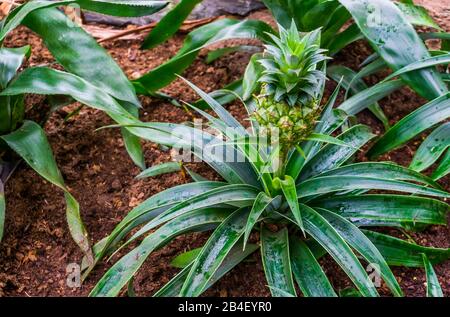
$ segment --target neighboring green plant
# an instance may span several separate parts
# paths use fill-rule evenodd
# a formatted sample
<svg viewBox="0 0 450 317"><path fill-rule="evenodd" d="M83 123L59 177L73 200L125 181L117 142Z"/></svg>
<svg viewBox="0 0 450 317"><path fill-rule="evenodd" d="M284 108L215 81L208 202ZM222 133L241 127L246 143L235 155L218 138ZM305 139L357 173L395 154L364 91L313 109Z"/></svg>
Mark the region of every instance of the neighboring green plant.
<svg viewBox="0 0 450 317"><path fill-rule="evenodd" d="M143 42L142 47L144 49L150 49L158 45L163 43L175 34L192 11L202 0L182 0L170 10L150 32Z"/></svg>
<svg viewBox="0 0 450 317"><path fill-rule="evenodd" d="M379 139L369 151L369 155L373 158L404 145L409 141L426 131L432 132L425 139L417 151L409 167L414 170L420 172L428 168L442 157L441 161L432 174L432 179L437 180L449 174L450 170L450 154L448 150L450 143L449 123L445 123L450 117L450 93L444 93L443 95L429 102L402 119L392 128L388 128L386 133ZM358 74L343 66L334 66L330 68L329 73L332 78L337 81L343 78L348 92L352 91L357 93L345 101L340 108L353 115L365 109L364 102L377 100L404 86L403 80L392 78L411 71L441 64L445 65L450 63L450 53L446 51L433 52L435 56L413 63L393 73L379 83L369 88L363 83L362 78L382 69L385 65L376 61L364 67ZM442 73L444 80L448 82L449 78L447 73Z"/></svg>
<svg viewBox="0 0 450 317"><path fill-rule="evenodd" d="M0 108L0 240L3 235L6 205L4 194L4 186L19 160L11 153L15 152L39 174L53 184L64 190L67 206L67 219L70 231L75 241L85 253L92 264L93 259L88 236L80 216L78 203L69 192L57 167L44 132L40 125L44 123L25 120L26 115L23 95L31 93L51 95L71 95L75 100L106 112L119 123L132 122L136 120L140 105L133 87L120 68L101 46L93 38L56 8L58 6L77 5L84 9L117 16L138 16L156 13L168 4L164 1L98 1L94 0L50 1L35 0L16 7L1 23L0 36ZM30 53L30 47L14 48L3 48L4 38L20 24L25 25L40 36L56 60L68 73L58 71L44 67L28 68L22 72L18 72L23 62ZM139 139L124 128L123 133L126 147L134 161L144 170L145 166ZM57 109L61 104L52 102L53 98L48 100L52 106L50 111Z"/></svg>
<svg viewBox="0 0 450 317"><path fill-rule="evenodd" d="M447 214L450 209L446 203L428 197L449 198L450 194L429 178L406 168L390 163L352 163L353 156L374 137L369 128L363 125L349 126L348 116L343 110L333 109L340 87L331 95L318 120L305 121L310 134L301 136L285 157L278 152L286 146L271 140L268 145L264 141L264 132L256 120L252 120L250 129L246 129L216 101L194 85L188 82L191 88L203 98L217 117L192 106L219 133L218 137L189 124L145 123L130 126L140 129L141 136L153 142L176 148L187 148L207 163L223 178L222 182L209 181L194 173L190 173L195 182L168 189L150 198L130 212L111 234L95 246L97 262L113 254L146 235L142 242L113 265L92 290L91 296L117 296L126 285L132 290L132 279L151 253L183 234L213 230L208 240L200 250L194 250L176 259L175 264L185 268L154 296L199 296L225 274L259 248L268 285L273 296L295 296L297 284L304 296L337 296L317 260L328 253L346 273L363 296L378 296L378 291L357 256L372 264L395 296L403 296L402 291L389 266L426 267L431 287L430 294L439 294L436 278L430 264L445 261L450 257L450 249L438 249L419 246L370 229L380 226L420 230L431 224L446 225ZM272 38L278 45L268 47L264 55L266 60L273 60L280 49L288 62L269 63L262 61L263 66L282 76L286 74L304 74L307 78L298 78L296 88L299 98L289 106L290 98L279 98L278 102L296 112L303 111L302 102L316 99L317 105L321 104L326 66L319 49L314 45L293 50L289 38L282 29L280 38ZM283 81L269 77L261 77L262 87L254 103L245 103L250 119L261 110L260 106L267 98L267 85L276 83L275 91L285 88ZM304 89L310 82L315 81L313 99L303 97ZM300 43L318 37L317 33L301 35ZM259 244L248 243L253 232L258 234ZM277 122L268 122L272 130L283 129ZM382 194L378 191L402 192L408 195ZM340 128L344 130L337 138L330 136ZM316 70L313 77L307 70ZM291 33L297 32L292 25Z"/></svg>
<svg viewBox="0 0 450 317"><path fill-rule="evenodd" d="M383 122L387 132L375 145L369 154L374 157L400 146L438 123L446 121L450 116L448 96L448 87L443 83L449 80L445 73L438 73L433 66L450 63L449 44L450 36L439 27L422 7L414 5L412 1L399 1L393 5L386 1L303 1L265 0L266 5L270 8L279 21L289 22L287 18L292 18L301 25L303 30L322 24L324 33L322 45L335 53L356 39L366 38L376 52L365 63L360 72L356 73L346 67L337 65L329 68L328 75L339 83L344 76L343 86L347 89L346 97L350 94L355 95L340 107L353 116L367 107L367 100L373 100L375 103L368 108ZM442 178L450 172L450 137L447 124L436 128L424 142L416 154L410 167L417 171L422 171L429 167L443 155L442 161L431 176L436 180ZM401 121L390 130L389 121L375 102L404 86L406 83L420 95L431 101ZM390 67L394 72L380 83L368 89L362 78L385 69ZM442 39L441 51L427 51L422 41L431 38ZM419 36L408 23L427 26L437 29L441 33L423 33ZM354 24L338 34L335 33L348 21L349 12L354 20ZM399 76L401 81L392 79Z"/></svg>

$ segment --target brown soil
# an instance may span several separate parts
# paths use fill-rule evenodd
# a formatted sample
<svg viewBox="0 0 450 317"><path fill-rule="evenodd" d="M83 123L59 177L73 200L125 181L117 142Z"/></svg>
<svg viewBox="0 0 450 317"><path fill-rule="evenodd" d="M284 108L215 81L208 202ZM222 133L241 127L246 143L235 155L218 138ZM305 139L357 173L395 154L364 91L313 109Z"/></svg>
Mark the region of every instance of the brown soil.
<svg viewBox="0 0 450 317"><path fill-rule="evenodd" d="M174 174L143 180L133 179L139 172L128 157L119 132L113 129L94 131L100 127L111 123L110 119L101 112L86 108L66 123L63 118L78 105L72 105L53 114L45 127L56 158L68 186L80 203L83 218L93 241L97 241L106 236L130 209L149 197L167 188L190 181L180 174ZM66 268L69 263L80 263L82 255L70 238L65 219L65 206L63 194L41 178L23 164L6 186L7 208L6 230L4 239L0 247L0 296L86 296L107 268L108 264L99 265L81 288L67 288L66 283ZM135 278L135 288L138 296L150 296L178 272L168 263L179 253L200 246L206 239L208 234L197 234L177 238L170 245L155 253L149 258ZM166 43L151 51L140 51L138 41L116 41L105 46L130 77L137 77L173 56L182 44L183 36L177 35ZM204 64L204 53L183 75L206 91L213 91L242 76L250 53L234 53L223 57L210 65ZM269 296L259 256L255 254L247 261L241 264L207 292L207 296ZM183 122L192 119L185 111L160 100L142 97L143 110L140 118L145 121ZM403 89L382 101L381 105L393 123L425 102L408 89ZM13 47L32 43L33 51L29 64L33 65L52 62L52 58L39 39L24 28L20 28L9 37L6 44ZM410 296L425 296L425 277L422 269L395 268L394 272L406 294ZM418 244L438 247L450 247L450 232L448 228L433 226L423 232L410 234ZM343 51L335 60L354 68L370 54L370 50L360 42ZM321 262L336 289L342 289L351 285L345 275L328 257ZM413 141L405 147L381 158L407 166L418 146L419 141ZM148 142L144 144L146 162L148 166L171 160L168 152L154 144ZM164 90L171 95L186 101L192 101L197 98L181 81L176 81ZM450 296L450 261L435 267L446 296ZM441 24L449 31L450 23L448 6L438 10L431 4L431 8ZM376 133L381 133L383 128L370 113L363 112L359 117L360 121L371 126ZM191 166L194 170L211 179L218 178L204 163ZM245 112L237 102L227 107L242 120ZM43 98L33 96L28 99L29 105L46 106ZM257 12L253 17L268 19L267 12ZM441 180L442 185L450 189L450 177ZM380 293L388 295L388 290L384 286ZM327 92L334 88L334 84L328 83ZM362 153L358 159L366 160ZM368 81L377 81L376 76Z"/></svg>

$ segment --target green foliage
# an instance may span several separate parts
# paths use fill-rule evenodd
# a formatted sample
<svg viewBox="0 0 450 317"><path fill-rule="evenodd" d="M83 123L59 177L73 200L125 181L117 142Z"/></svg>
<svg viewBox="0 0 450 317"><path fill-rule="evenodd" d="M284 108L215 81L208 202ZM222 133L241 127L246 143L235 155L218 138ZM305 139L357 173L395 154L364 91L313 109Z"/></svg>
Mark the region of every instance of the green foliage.
<svg viewBox="0 0 450 317"><path fill-rule="evenodd" d="M424 44L404 14L390 0L362 1L339 0L339 2L351 13L361 31L369 43L391 69L396 71L411 63L430 57L430 56ZM401 77L405 82L420 95L429 100L437 98L448 90L436 69L429 68L403 74Z"/></svg>
<svg viewBox="0 0 450 317"><path fill-rule="evenodd" d="M169 225L180 217L206 212L211 208L226 208L227 218L218 222L210 238L202 248L196 251L180 273L155 296L199 296L216 280L212 278L233 250L247 250L247 242L253 229L260 227L261 252L269 289L274 296L295 296L294 278L305 296L337 296L316 259L328 252L347 274L363 297L379 295L357 257L355 251L368 262L378 265L382 277L395 296L401 296L402 292L388 265L425 266L421 256L425 253L433 264L450 258L450 250L422 247L366 229L360 229L379 226L396 227L409 229L434 224L445 224L449 205L429 197L446 198L450 196L434 181L412 170L388 163L350 163L351 157L374 137L367 127L360 125L352 127L336 138L329 136L346 123L348 114L353 115L368 107L388 126L386 118L376 102L404 85L403 80L391 80L395 76L401 76L406 82L415 76L438 76L434 71L422 72L425 68L447 61L444 56L432 59L425 56L424 62L397 63L394 75L370 89L360 80L363 76L344 68L333 67L329 71L337 81L344 74L343 86L355 95L333 110L338 90L332 95L312 133L290 149L288 156L281 155L282 167L274 172L266 169L280 152L279 147L267 146L261 149L256 137L261 135L261 126L253 121L251 132L247 131L211 96L189 83L219 118L214 117L195 107L191 107L209 121L210 126L224 134L226 141L214 139L212 135L184 125L157 123L140 124L136 127L149 129L140 136L153 141L170 146L185 144L223 177L226 183L216 188L189 195L187 200L169 203L153 198L136 208L113 232L96 256L97 261L121 248L121 242L135 227L144 226L122 245L126 245L161 224ZM246 71L243 82L243 94L246 99L269 83L273 85L273 94L278 96L280 102L289 104L277 90L287 89L289 68L296 63L301 65L301 59L293 60L295 49L287 50L303 43L297 32L281 30L280 38L269 34L267 50L269 55L254 55ZM116 296L137 271L145 259L129 264L134 253L146 244L142 243L139 247L121 259L109 270L92 291L91 296ZM222 32L227 37L216 36L214 40L199 35L196 46L189 37L183 49L193 56L198 49L216 40L250 34L246 24L229 22ZM218 148L247 158L241 162L222 162L219 154L213 151L202 157L201 150ZM160 68L181 70L176 59L188 61L184 52ZM250 114L260 108L263 95L256 97L256 104L245 104ZM417 42L416 32L403 20L399 19L413 42ZM292 87L296 87L307 74L293 71ZM416 120L405 132L413 134L420 130L423 120ZM401 192L415 196L372 194L372 190ZM445 96L431 103L430 109L441 104L445 108ZM378 54L387 59L397 57L390 52L379 50ZM381 1L377 5L386 5L394 17L399 15L399 11ZM234 127L238 132L238 136L228 134L225 127ZM168 198L171 191L182 191L175 188L157 194ZM360 7L351 7L355 14L363 18ZM289 17L284 23L292 23L291 16L281 13L278 19ZM306 20L298 24L304 27L317 27ZM372 69L380 69L385 63L377 62ZM194 186L209 183L200 178ZM407 135L402 139L392 138L398 143L411 137ZM292 41L292 47L288 46L290 37L299 37ZM314 251L309 249L312 241L316 243ZM144 241L156 238L153 232ZM244 183L250 186L234 191ZM344 24L350 17L348 13L342 20ZM189 228L190 232L205 229ZM442 120L440 114L436 114L436 120ZM314 94L320 99L321 90ZM447 148L440 146L440 154ZM340 13L343 6L336 6ZM319 72L317 67L309 69ZM424 93L431 92L424 87Z"/></svg>
<svg viewBox="0 0 450 317"><path fill-rule="evenodd" d="M141 89L141 91L149 93L154 92L168 85L177 78L176 74L180 74L192 64L202 48L227 39L251 38L268 39L266 32L270 33L274 32L271 27L261 21L251 20L238 21L231 19L221 19L196 29L187 35L182 47L174 57L165 63L152 70L135 81L135 85Z"/></svg>
<svg viewBox="0 0 450 317"><path fill-rule="evenodd" d="M412 2L396 2L389 0L363 1L332 0L328 1L314 0L310 1L264 0L265 4L282 27L288 30L293 20L301 32L309 32L322 27L321 47L327 49L333 55L357 40L366 39L375 52L374 60L366 65L359 73L337 66L329 68L329 76L339 83L344 75L343 86L347 89L346 97L353 95L340 107L352 116L368 107L384 125L389 130L389 121L377 102L397 90L407 85L423 97L431 101L447 93L448 89L445 80L448 76L437 71L436 65L448 63L448 56L436 57L426 49L423 41L432 38L442 39L442 50L444 54L449 47L449 38L429 15L424 8L416 5ZM270 47L276 45L266 32L274 33L269 26L260 21L239 21L227 20L214 22L190 33L187 38L183 47L175 57L137 80L135 84L141 92L151 94L168 84L176 78L173 74L181 74L194 60L201 48L222 40L232 38L258 38ZM237 86L233 90L246 100L259 91L260 87L258 80L266 70L257 61L267 59L258 53L253 56L245 74L241 87ZM390 68L395 73L379 84L369 88L365 85L363 78L385 68ZM450 172L450 152L445 152L440 165L434 173L434 178L441 178ZM434 28L439 32L417 34L412 25L420 25ZM277 108L282 117L288 111L269 102L267 108ZM232 94L227 98L222 97L218 100L222 105L235 99ZM277 96L283 95L281 89L287 90L287 87L281 86ZM443 114L440 121L447 120ZM401 79L391 79L398 75ZM217 96L218 92L211 94Z"/></svg>
<svg viewBox="0 0 450 317"><path fill-rule="evenodd" d="M368 153L373 156L377 156L388 151L399 147L423 132L444 121L450 117L450 92L423 106L410 114L401 120L393 127L380 139L375 144ZM411 168L417 171L422 171L428 168L440 158L448 149L450 145L450 136L448 123L436 128L425 140L416 153L414 158L411 164ZM450 172L450 163L444 154L443 159L434 173L432 177L436 180L445 176Z"/></svg>
<svg viewBox="0 0 450 317"><path fill-rule="evenodd" d="M172 260L171 265L174 267L183 269L189 266L196 259L198 255L201 250L201 248L197 248L186 252L182 254L181 254Z"/></svg>
<svg viewBox="0 0 450 317"><path fill-rule="evenodd" d="M0 33L0 44L15 27L23 24L39 35L56 60L68 72L63 72L43 67L28 68L22 72L18 72L23 62L30 54L30 47L14 48L0 47L0 143L2 159L9 159L12 163L0 161L0 169L2 176L0 183L0 239L3 235L5 211L4 185L12 170L9 166L17 164L18 158L11 153L16 154L44 178L64 191L67 205L67 220L72 237L85 254L90 266L94 261L88 236L81 219L78 203L68 190L58 169L44 131L38 123L25 120L24 95L31 93L49 95L67 95L82 103L104 111L121 124L137 122L137 112L140 105L133 87L120 68L101 46L88 34L59 11L55 6L78 5L84 9L117 16L138 16L156 13L168 4L164 1L87 1L83 0L63 1L51 1L35 0L16 7L2 22ZM145 167L138 137L123 128L123 133L125 144L133 160L144 169ZM51 112L58 108L52 107Z"/></svg>
<svg viewBox="0 0 450 317"><path fill-rule="evenodd" d="M154 29L150 33L144 41L142 45L142 49L150 49L164 42L176 33L177 30L179 29L183 22L189 15L196 5L203 1L201 0L181 0L179 4L164 16Z"/></svg>
<svg viewBox="0 0 450 317"><path fill-rule="evenodd" d="M280 25L288 30L293 20L301 32L309 32L322 27L321 47L329 49L332 54L336 54L343 48L357 40L365 38L390 68L396 71L413 62L426 58L430 56L423 43L411 24L431 26L440 30L437 25L422 7L411 4L396 4L389 0L365 1L325 1L317 0L309 1L265 0L264 2ZM260 21L248 21L241 24L236 21L221 25L219 35L209 31L214 25L221 24L217 21L192 32L185 41L185 45L174 58L137 80L137 85L149 92L153 92L173 81L175 77L167 78L160 85L155 86L157 76L166 73L171 74L175 73L180 74L192 63L200 48L220 40L231 38L252 38L256 37L270 44L265 33L271 27ZM403 74L402 79L421 95L431 100L448 91L439 73L431 68ZM352 19L356 22L342 31L340 30ZM174 26L179 25L174 16L170 18ZM246 24L251 24L255 31L249 32ZM181 2L179 11L186 4Z"/></svg>
<svg viewBox="0 0 450 317"><path fill-rule="evenodd" d="M176 162L170 162L168 163L164 163L150 167L139 174L136 178L140 179L144 178L153 177L164 174L180 171L182 166L180 163Z"/></svg>
<svg viewBox="0 0 450 317"><path fill-rule="evenodd" d="M436 274L430 262L425 254L422 254L425 268L427 283L427 297L443 297L443 292Z"/></svg>
<svg viewBox="0 0 450 317"><path fill-rule="evenodd" d="M186 38L183 46L173 58L131 83L111 57L95 40L58 10L57 6L78 5L83 9L116 16L144 16L164 9L168 1L84 0L53 1L35 0L17 7L0 25L0 43L19 25L25 25L41 37L64 72L41 66L19 71L31 48L0 48L0 148L3 158L14 159L14 152L44 178L64 191L67 207L67 220L71 234L86 256L86 274L100 261L145 236L141 243L112 266L91 292L91 296L116 296L125 285L133 295L132 279L149 255L178 236L192 232L213 231L204 246L175 260L183 270L154 296L199 296L225 274L260 247L268 286L273 296L296 296L295 282L304 296L337 296L318 262L321 256L329 254L354 283L356 295L379 296L360 260L378 265L381 276L394 296L403 295L389 266L425 267L428 296L441 296L442 292L432 265L449 259L450 250L424 247L372 231L372 227L382 226L406 229L420 229L430 225L445 225L450 205L435 199L450 197L435 181L450 173L449 125L445 122L449 117L448 74L441 74L436 66L449 64L448 37L422 8L409 1L313 1L263 0L281 26L279 34L263 21L222 19L194 30ZM29 93L68 96L81 103L105 112L121 127L125 145L133 161L144 170L145 164L139 138L171 147L185 146L208 164L223 178L224 182L211 182L186 169L196 182L169 189L152 197L131 211L112 233L92 249L80 216L79 205L65 185L42 127L37 123L25 119L24 95ZM163 123L141 123L138 118L139 103L136 92L152 95L173 81L194 61L201 49L224 39L260 39L266 46L266 53L253 56L243 78L223 90L207 94L188 82L202 100L189 106L208 121L209 125L223 135L224 140L190 125ZM373 157L401 146L425 131L431 132L417 152L409 169L389 163L352 163L353 155L375 137L367 126L351 124L349 118L368 107L384 124L387 131L369 151ZM365 39L375 51L358 72L338 65L328 68L328 75L340 84L324 106L321 101L326 71L324 47L333 55L358 39ZM405 85L430 101L392 127L377 102ZM154 47L172 36L199 1L182 1L165 16L144 42L143 48ZM254 118L248 131L222 105L235 99L235 94L243 98L250 118ZM5 206L4 185L16 166L16 158L13 163L0 160L0 240L4 232ZM281 129L287 136L278 145L261 143L260 138L267 127ZM180 163L168 163L145 170L139 177L149 177L181 170ZM375 86L369 88L362 79L387 67L394 72ZM428 52L423 41L430 38L442 39L441 51ZM433 27L439 32L417 35L412 24ZM341 86L347 90L344 101L336 110L334 106ZM441 159L431 178L418 174ZM307 127L293 139L291 127L296 124ZM253 232L259 233L259 245L248 243ZM231 50L226 48L211 55L213 59ZM245 158L231 162L224 160L224 156ZM280 158L278 167L272 169L275 158ZM209 107L217 117L205 111ZM389 195L380 191L397 192Z"/></svg>
<svg viewBox="0 0 450 317"><path fill-rule="evenodd" d="M431 263L438 263L450 258L450 250L422 247L369 230L373 226L401 227L410 224L416 225L443 224L450 208L447 204L428 197L449 198L450 194L444 191L432 180L413 171L390 163L365 163L351 164L348 159L374 136L366 126L356 126L337 137L348 145L326 144L317 140L303 141L301 147L305 156L291 156L301 162L298 169L284 168L286 174L277 179L266 168L275 150L271 145L260 144L261 161L252 159L250 149L255 146L253 137L260 133L257 126L253 126L254 131L242 130L240 124L213 99L190 83L205 99L218 118L199 110L212 127L220 131L223 127L234 126L238 132L237 140L250 140L236 142L236 136L226 135L226 140L215 139L207 132L184 125L164 123L143 123L138 125L147 139L166 145L185 144L199 157L198 144L204 141L203 150L218 148L243 155L247 160L236 162L218 161L222 156L214 151L203 159L225 179L225 183L213 183L202 180L163 191L134 209L128 215L99 247L96 257L97 262L144 234L149 234L138 246L115 263L93 289L90 296L116 296L139 269L151 252L168 243L177 235L214 229L206 244L183 264L184 269L155 296L199 296L217 280L217 275L230 257L239 254L242 262L250 245L246 243L252 231L259 231L262 258L269 288L274 296L295 296L294 280L306 296L337 296L317 262L325 253L329 253L349 277L363 296L378 296L377 292L356 254L379 266L381 276L395 296L401 296L402 292L388 265L424 266L421 253L426 253ZM330 98L314 133L329 135L344 124L340 110L333 110L334 98ZM406 195L372 194L371 190L395 191ZM289 178L293 180L296 190L293 198ZM140 226L141 228L122 244L122 240ZM314 241L318 245L313 248L310 243ZM204 217L206 224L197 217ZM150 231L162 225L156 232Z"/></svg>
<svg viewBox="0 0 450 317"><path fill-rule="evenodd" d="M23 125L17 130L9 134L1 136L8 146L27 162L30 167L31 167L44 178L64 191L66 200L67 208L66 216L70 232L74 240L85 254L88 256L88 260L93 264L93 259L90 248L90 244L88 239L88 235L80 216L79 205L75 199L70 193L64 184L64 181L58 169L55 161L53 157L51 148L42 129L37 123L30 121L24 121Z"/></svg>

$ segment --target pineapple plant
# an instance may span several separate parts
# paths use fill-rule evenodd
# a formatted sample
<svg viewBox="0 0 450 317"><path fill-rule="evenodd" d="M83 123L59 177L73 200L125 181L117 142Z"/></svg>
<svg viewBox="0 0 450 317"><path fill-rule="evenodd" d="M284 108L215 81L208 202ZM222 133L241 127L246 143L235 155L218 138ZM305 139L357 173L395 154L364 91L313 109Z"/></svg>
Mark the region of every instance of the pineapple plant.
<svg viewBox="0 0 450 317"><path fill-rule="evenodd" d="M377 287L370 278L361 259L377 267L381 277L394 296L402 296L403 292L390 267L395 266L425 267L429 291L440 288L431 265L450 259L450 249L424 247L372 230L378 226L402 229L422 228L432 224L445 225L450 206L438 198L450 198L450 194L431 179L407 168L386 162L353 163L351 158L375 136L366 125L352 125L348 113L334 108L340 85L321 108L324 75L317 63L326 61L323 52L314 44L319 35L319 31L304 35L298 33L294 25L287 31L280 29L280 37L271 37L274 43L263 58L266 72L259 78L262 84L260 94L256 96L256 106L243 102L254 123L248 131L217 101L190 82L185 81L208 105L216 117L194 106L188 105L208 121L209 126L221 133L219 138L190 124L151 122L119 126L127 127L142 138L170 147L185 144L222 177L223 181L210 181L184 167L194 182L170 188L151 197L129 212L110 234L94 246L96 264L139 241L137 245L113 264L91 291L90 296L118 296L125 286L133 294L133 277L152 253L173 241L176 237L193 232L211 232L204 246L179 255L183 260L182 270L153 296L160 297L199 296L239 263L259 249L268 287L273 296L296 296L299 289L304 296L338 296L318 260L328 253L350 278L360 295L370 297L380 296ZM290 134L278 147L258 141L263 129L276 127ZM284 152L280 169L269 172L266 168L276 155L280 146ZM223 161L223 152L243 155L245 160ZM283 114L274 118L262 118L273 105ZM150 174L164 170L168 166L153 166ZM343 131L338 137L331 137L339 128ZM294 127L301 119L305 127ZM85 266L85 278L91 270ZM292 122L284 123L283 116ZM282 52L280 58L272 54ZM211 151L218 146L222 151ZM261 151L251 151L256 146Z"/></svg>
<svg viewBox="0 0 450 317"><path fill-rule="evenodd" d="M259 95L255 97L256 103L256 110L253 115L260 126L268 131L277 130L281 159L285 158L287 151L310 135L321 112L320 96L322 91L322 84L325 78L325 73L317 66L329 58L324 54L326 50L320 48L320 29L301 35L293 21L291 27L286 29L279 25L279 36L268 34L274 43L265 45L265 51L263 57L258 61L263 69L259 81L262 87Z"/></svg>

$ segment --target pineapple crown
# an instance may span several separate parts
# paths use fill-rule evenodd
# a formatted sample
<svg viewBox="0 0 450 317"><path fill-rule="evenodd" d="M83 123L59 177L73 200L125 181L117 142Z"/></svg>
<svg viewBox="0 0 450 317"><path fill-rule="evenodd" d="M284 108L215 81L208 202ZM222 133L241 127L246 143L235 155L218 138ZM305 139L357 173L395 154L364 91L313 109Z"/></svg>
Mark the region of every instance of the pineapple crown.
<svg viewBox="0 0 450 317"><path fill-rule="evenodd" d="M327 51L320 48L320 29L302 35L298 30L294 21L292 21L290 29L285 29L279 24L279 36L268 34L273 41L273 44L265 45L264 57L258 61L263 67L262 77L258 80L263 84L263 94L273 97L276 102L285 102L290 106L294 106L299 103L303 105L308 103L317 98L320 94L322 85L320 84L325 78L325 73L317 68L318 63L330 59L323 54Z"/></svg>

